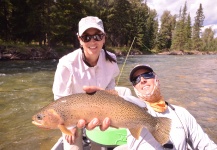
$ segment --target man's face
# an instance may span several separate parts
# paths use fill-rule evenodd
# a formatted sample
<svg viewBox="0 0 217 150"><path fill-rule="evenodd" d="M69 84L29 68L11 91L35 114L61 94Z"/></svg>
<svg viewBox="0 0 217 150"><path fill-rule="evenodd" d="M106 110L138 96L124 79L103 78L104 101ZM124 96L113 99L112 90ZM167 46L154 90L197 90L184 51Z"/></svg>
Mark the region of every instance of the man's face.
<svg viewBox="0 0 217 150"><path fill-rule="evenodd" d="M137 81L139 81L138 77L139 79L140 77L140 82L139 82L133 86L138 90L138 92L144 95L151 94L151 93L154 89L155 85L155 78L144 79L146 78L142 77L142 74L150 72L149 70L145 69L139 69L141 70L137 70L133 75L134 79L135 78L137 77Z"/></svg>

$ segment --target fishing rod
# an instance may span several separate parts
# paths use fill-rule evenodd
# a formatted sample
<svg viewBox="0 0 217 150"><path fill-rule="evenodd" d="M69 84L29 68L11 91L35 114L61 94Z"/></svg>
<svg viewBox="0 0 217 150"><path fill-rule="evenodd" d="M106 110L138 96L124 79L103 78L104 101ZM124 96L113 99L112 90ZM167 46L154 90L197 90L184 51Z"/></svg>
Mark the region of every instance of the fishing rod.
<svg viewBox="0 0 217 150"><path fill-rule="evenodd" d="M120 78L126 63L126 61L128 57L134 42L136 37L134 37L134 38L129 49L126 57L123 65L121 69L121 71L118 77L116 85L117 84L118 85Z"/></svg>

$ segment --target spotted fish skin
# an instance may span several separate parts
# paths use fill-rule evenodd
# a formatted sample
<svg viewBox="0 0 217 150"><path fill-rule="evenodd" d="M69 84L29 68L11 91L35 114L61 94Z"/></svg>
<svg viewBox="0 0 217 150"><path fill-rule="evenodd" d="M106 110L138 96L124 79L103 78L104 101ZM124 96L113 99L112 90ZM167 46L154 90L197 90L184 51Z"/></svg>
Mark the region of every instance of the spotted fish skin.
<svg viewBox="0 0 217 150"><path fill-rule="evenodd" d="M105 117L109 117L111 121L111 126L114 127L128 128L133 136L137 139L139 138L141 130L144 127L148 129L159 143L164 144L169 140L169 136L171 120L167 118L161 117L154 117L149 114L146 110L132 103L125 100L112 91L105 91L101 90L103 91L98 91L93 94L89 94L83 93L73 94L69 96L63 97L51 103L47 106L41 109L37 114L32 117L33 121L32 123L40 127L44 128L55 129L59 128L63 132L67 132L65 127L75 126L79 119L83 119L89 122L94 118L98 118L102 122Z"/></svg>

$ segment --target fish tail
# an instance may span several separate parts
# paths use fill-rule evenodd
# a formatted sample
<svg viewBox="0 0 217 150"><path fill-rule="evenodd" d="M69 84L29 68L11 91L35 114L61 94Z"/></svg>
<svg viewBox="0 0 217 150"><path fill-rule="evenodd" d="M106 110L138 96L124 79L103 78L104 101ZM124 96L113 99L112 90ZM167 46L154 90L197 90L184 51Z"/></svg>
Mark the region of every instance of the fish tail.
<svg viewBox="0 0 217 150"><path fill-rule="evenodd" d="M157 119L157 123L154 130L151 131L153 132L151 132L154 138L162 145L163 145L169 141L169 135L171 127L171 119L164 117L158 117L160 118L155 118Z"/></svg>

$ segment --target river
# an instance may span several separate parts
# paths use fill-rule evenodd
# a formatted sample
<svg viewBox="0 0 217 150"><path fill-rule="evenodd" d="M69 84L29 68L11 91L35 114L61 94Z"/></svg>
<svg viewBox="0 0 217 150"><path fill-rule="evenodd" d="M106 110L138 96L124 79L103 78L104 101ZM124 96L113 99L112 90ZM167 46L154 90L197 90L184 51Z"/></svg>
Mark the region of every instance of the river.
<svg viewBox="0 0 217 150"><path fill-rule="evenodd" d="M58 60L34 60L30 61L0 61L0 133L0 149L3 150L47 150L52 147L61 135L60 130L41 130L31 123L31 118L34 113L42 107L53 101L52 86L54 74ZM190 113L192 113L204 130L215 143L217 143L217 89L217 55L186 55L182 56L168 55L142 55L138 56L129 56L124 67L118 82L118 86L126 86L133 90L129 81L128 78L129 73L133 66L139 63L148 64L152 66L159 77L162 91L165 98L168 102L182 106L189 110ZM121 70L125 57L118 58L118 63Z"/></svg>

